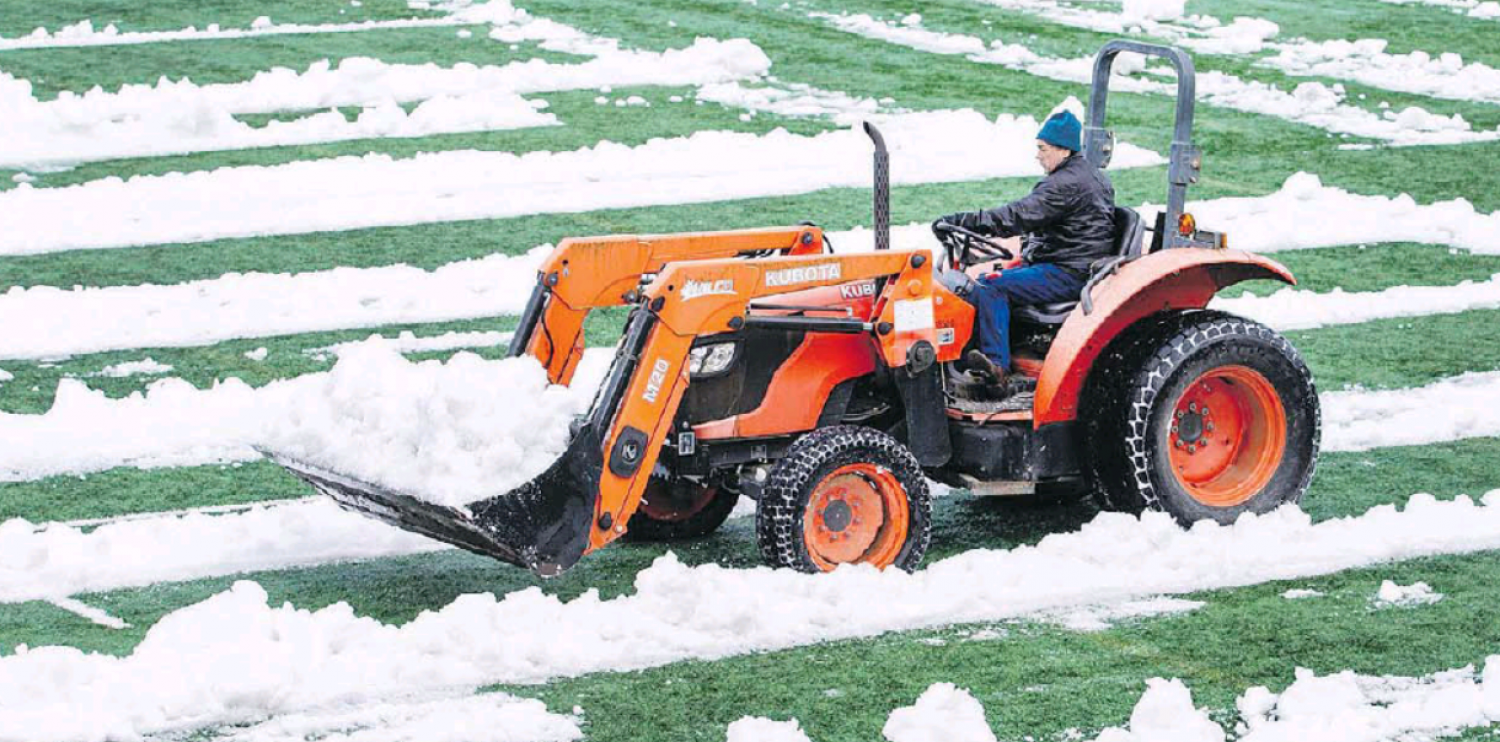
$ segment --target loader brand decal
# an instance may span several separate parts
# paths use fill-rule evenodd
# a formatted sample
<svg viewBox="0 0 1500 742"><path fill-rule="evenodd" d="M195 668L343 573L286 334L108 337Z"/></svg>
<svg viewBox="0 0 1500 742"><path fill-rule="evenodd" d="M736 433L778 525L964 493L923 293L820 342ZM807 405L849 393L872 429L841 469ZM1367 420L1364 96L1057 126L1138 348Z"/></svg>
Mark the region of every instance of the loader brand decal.
<svg viewBox="0 0 1500 742"><path fill-rule="evenodd" d="M938 328L937 334L938 340L940 345L953 345L956 339L956 332L954 328L950 327Z"/></svg>
<svg viewBox="0 0 1500 742"><path fill-rule="evenodd" d="M647 403L656 403L662 386L665 382L671 365L666 359L657 359L653 365L643 397Z"/></svg>
<svg viewBox="0 0 1500 742"><path fill-rule="evenodd" d="M840 286L840 293L843 299L848 300L874 296L875 292L875 283L867 281L859 283L851 284Z"/></svg>
<svg viewBox="0 0 1500 742"><path fill-rule="evenodd" d="M829 263L825 264L771 271L765 274L765 287L772 287L785 286L808 282L838 279L841 275L841 263Z"/></svg>
<svg viewBox="0 0 1500 742"><path fill-rule="evenodd" d="M733 279L719 279L710 281L698 281L690 280L685 283L680 294L682 300L686 301L703 296L720 295L731 295L735 294Z"/></svg>

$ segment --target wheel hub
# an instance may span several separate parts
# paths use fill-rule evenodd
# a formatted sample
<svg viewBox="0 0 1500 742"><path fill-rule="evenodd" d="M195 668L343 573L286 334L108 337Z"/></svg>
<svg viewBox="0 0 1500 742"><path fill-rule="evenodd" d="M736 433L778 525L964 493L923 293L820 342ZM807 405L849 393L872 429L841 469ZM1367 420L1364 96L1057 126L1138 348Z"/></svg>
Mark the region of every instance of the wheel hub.
<svg viewBox="0 0 1500 742"><path fill-rule="evenodd" d="M1186 444L1197 444L1203 436L1204 430L1204 417L1202 413L1196 412L1186 412L1177 420L1177 437Z"/></svg>
<svg viewBox="0 0 1500 742"><path fill-rule="evenodd" d="M827 530L835 532L843 532L851 523L853 516L853 510L845 500L839 499L833 499L823 510L823 523Z"/></svg>

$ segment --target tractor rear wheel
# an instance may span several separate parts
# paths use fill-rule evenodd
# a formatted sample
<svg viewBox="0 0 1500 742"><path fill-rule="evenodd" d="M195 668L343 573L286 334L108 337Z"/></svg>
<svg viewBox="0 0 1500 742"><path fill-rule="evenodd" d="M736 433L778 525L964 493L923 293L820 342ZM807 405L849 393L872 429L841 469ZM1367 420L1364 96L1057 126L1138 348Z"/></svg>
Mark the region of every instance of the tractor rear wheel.
<svg viewBox="0 0 1500 742"><path fill-rule="evenodd" d="M881 568L894 566L911 572L920 564L930 540L931 498L920 466L910 451L891 436L873 429L854 426L834 426L816 430L799 438L772 470L764 486L757 514L757 537L763 560L772 567L788 567L806 572L829 572L840 564L863 563Z"/></svg>
<svg viewBox="0 0 1500 742"><path fill-rule="evenodd" d="M1135 362L1113 381L1113 406L1106 404L1096 425L1088 426L1091 468L1109 506L1134 513L1147 508L1165 511L1185 525L1207 518L1227 525L1244 512L1264 513L1300 498L1309 484L1317 459L1320 431L1320 410L1311 372L1287 339L1258 323L1216 312L1180 313L1138 338L1129 360Z"/></svg>

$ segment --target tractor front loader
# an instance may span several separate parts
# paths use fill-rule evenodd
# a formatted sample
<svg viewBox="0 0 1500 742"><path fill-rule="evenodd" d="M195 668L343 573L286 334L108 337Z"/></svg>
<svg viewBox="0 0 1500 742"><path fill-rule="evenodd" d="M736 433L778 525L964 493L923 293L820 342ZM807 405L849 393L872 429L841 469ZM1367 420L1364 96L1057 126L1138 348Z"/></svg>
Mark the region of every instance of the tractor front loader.
<svg viewBox="0 0 1500 742"><path fill-rule="evenodd" d="M1301 497L1311 478L1318 450L1319 410L1310 372L1286 339L1255 322L1204 309L1219 289L1248 279L1295 281L1282 265L1258 255L1227 249L1225 235L1201 230L1185 211L1186 188L1198 178L1202 154L1191 142L1194 73L1191 60L1177 49L1115 40L1097 56L1083 156L1103 168L1114 144L1103 122L1110 66L1121 51L1162 57L1177 67L1179 85L1166 208L1149 231L1133 210L1116 208L1114 254L1096 264L1079 302L1015 308L1012 332L1016 370L1035 379L1035 392L1016 394L977 384L954 367L973 338L974 308L943 286L936 271L962 270L977 260L1008 257L982 236L950 228L938 232L944 255L890 249L887 151L878 130L865 124L875 146L875 251L832 255L817 226L653 236L617 236L564 241L544 263L512 344L512 354L535 357L555 383L569 384L582 354L584 318L594 307L629 306L629 316L611 368L561 457L534 480L504 495L453 509L269 452L270 457L349 509L552 577L626 533L653 538L697 537L717 528L741 496L757 500L756 541L767 564L823 572L851 562L914 569L925 553L931 531L929 477L985 496L1092 491L1106 508L1166 511L1186 525L1203 518L1229 523L1244 512L1265 512Z"/></svg>

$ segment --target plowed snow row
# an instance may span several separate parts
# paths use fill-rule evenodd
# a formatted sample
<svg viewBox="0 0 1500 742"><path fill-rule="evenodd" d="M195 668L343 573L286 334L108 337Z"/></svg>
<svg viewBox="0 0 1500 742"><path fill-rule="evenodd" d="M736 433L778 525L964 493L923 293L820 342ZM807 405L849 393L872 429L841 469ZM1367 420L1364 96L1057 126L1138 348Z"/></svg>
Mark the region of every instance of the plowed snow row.
<svg viewBox="0 0 1500 742"><path fill-rule="evenodd" d="M864 133L852 128L803 137L778 129L766 134L702 131L687 137L655 140L633 147L608 142L569 152L506 153L467 150L423 154L400 160L377 154L266 166L233 167L203 172L95 181L77 186L39 189L24 185L0 194L0 254L32 254L66 250L193 242L235 237L300 233L668 204L678 204L804 193L832 187L868 187L871 146ZM1003 115L994 121L971 109L890 115L879 119L891 149L891 182L898 184L966 181L1035 173L1035 118ZM1119 169L1163 163L1156 153L1121 143L1113 160Z"/></svg>
<svg viewBox="0 0 1500 742"><path fill-rule="evenodd" d="M917 574L857 568L820 576L766 569L732 570L712 565L688 568L668 554L636 577L636 593L605 601L591 592L567 604L532 587L505 596L469 595L398 628L355 616L345 603L313 612L269 605L265 591L251 581L162 619L128 658L88 654L66 647L40 648L0 659L0 736L48 739L78 735L82 707L93 735L119 737L411 694L656 666L687 658L709 659L922 627L1006 619L1043 611L1150 595L1192 592L1325 574L1392 560L1500 548L1500 492L1479 505L1465 497L1449 503L1414 495L1404 511L1383 505L1361 516L1314 523L1293 507L1223 528L1208 522L1184 531L1167 516L1103 514L1077 532L1050 536L1036 546L1004 551L976 550L935 563Z"/></svg>

